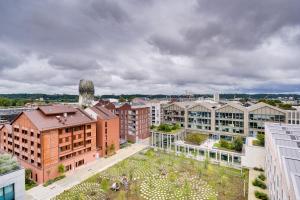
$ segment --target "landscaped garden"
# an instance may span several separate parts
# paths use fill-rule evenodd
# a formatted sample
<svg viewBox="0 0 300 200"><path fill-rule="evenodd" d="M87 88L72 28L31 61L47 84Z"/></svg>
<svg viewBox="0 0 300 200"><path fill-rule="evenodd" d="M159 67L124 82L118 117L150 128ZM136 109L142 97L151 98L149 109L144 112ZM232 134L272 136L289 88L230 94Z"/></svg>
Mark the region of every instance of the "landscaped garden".
<svg viewBox="0 0 300 200"><path fill-rule="evenodd" d="M207 134L195 133L188 133L184 140L186 140L184 141L190 144L196 145L200 145L208 139L208 135Z"/></svg>
<svg viewBox="0 0 300 200"><path fill-rule="evenodd" d="M221 138L219 142L214 144L214 147L225 150L232 151L241 152L243 148L243 141L242 137L238 136L239 137L235 137L232 142L222 139Z"/></svg>
<svg viewBox="0 0 300 200"><path fill-rule="evenodd" d="M170 133L175 133L179 131L181 129L180 124L161 124L158 126L151 125L153 126L151 126L151 130L159 132Z"/></svg>
<svg viewBox="0 0 300 200"><path fill-rule="evenodd" d="M121 200L129 199L136 200L141 199L174 200L178 199L187 200L199 199L200 200L242 200L247 199L247 192L243 190L248 187L248 170L241 171L216 165L210 164L208 158L203 162L196 161L192 159L186 158L182 155L177 157L173 154L167 154L161 151L156 152L151 149L137 154L123 161L100 173L95 175L78 185L64 192L55 198L56 200L75 199L117 199Z"/></svg>

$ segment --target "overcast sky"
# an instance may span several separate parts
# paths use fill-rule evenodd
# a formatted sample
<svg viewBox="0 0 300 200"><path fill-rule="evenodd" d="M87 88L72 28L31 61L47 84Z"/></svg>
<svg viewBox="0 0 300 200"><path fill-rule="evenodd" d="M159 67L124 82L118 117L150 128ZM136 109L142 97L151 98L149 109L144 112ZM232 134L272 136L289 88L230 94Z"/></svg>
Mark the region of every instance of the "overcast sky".
<svg viewBox="0 0 300 200"><path fill-rule="evenodd" d="M90 79L95 83L96 94L130 94L134 93L155 94L161 93L174 94L183 93L187 90L193 93L212 93L216 91L223 93L240 92L300 92L300 0L162 0L27 0L0 0L0 93L64 93L77 94L79 79Z"/></svg>

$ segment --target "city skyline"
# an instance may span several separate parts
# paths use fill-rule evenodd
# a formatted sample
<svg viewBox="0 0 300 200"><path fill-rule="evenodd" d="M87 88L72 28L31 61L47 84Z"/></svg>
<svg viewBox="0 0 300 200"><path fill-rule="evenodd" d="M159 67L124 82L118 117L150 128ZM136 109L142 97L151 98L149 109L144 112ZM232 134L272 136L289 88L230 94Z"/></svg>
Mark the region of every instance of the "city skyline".
<svg viewBox="0 0 300 200"><path fill-rule="evenodd" d="M280 1L276 0L242 2L235 0L223 2L205 0L181 1L140 1L136 0L118 1L42 1L0 1L0 93L44 93L53 94L57 93L78 94L78 85L80 78L94 81L96 94L135 94L139 93L156 94L184 94L186 90L199 94L218 92L225 93L300 93L299 65L300 57L300 12L299 14L300 2L295 0Z"/></svg>

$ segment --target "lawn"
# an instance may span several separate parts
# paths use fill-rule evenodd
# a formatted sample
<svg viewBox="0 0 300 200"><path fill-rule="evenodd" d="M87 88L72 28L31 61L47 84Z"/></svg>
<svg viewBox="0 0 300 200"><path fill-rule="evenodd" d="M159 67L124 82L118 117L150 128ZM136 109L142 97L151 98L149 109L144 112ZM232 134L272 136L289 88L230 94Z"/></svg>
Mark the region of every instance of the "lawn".
<svg viewBox="0 0 300 200"><path fill-rule="evenodd" d="M242 200L246 199L243 192L244 186L244 182L240 172L242 171L210 164L208 160L204 162L200 162L181 156L176 156L173 154L167 154L160 151L156 152L149 150L137 154L121 162L102 172L91 177L83 182L64 192L55 198L56 200L95 199L115 199L120 200L127 199L136 200L143 199L172 200L176 199L189 200ZM120 190L116 192L110 189L111 185L116 182L121 184ZM122 184L121 181L125 176L128 181L128 186ZM248 180L248 171L244 169L243 177ZM246 180L245 188L249 188Z"/></svg>

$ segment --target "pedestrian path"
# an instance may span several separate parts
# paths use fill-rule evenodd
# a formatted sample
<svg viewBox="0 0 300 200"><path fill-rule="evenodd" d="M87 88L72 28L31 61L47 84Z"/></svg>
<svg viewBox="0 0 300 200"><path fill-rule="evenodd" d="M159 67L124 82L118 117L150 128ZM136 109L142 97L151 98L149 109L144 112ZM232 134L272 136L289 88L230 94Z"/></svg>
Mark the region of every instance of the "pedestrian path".
<svg viewBox="0 0 300 200"><path fill-rule="evenodd" d="M42 185L35 187L30 190L26 191L26 200L47 200L52 198L63 192L65 190L69 189L75 185L76 185L83 181L89 177L110 167L121 161L142 150L149 147L148 142L139 143L133 144L128 147L121 149L114 155L110 157L106 158L101 158L93 162L87 164L77 169L70 174L67 174L67 177L50 185L46 187Z"/></svg>

